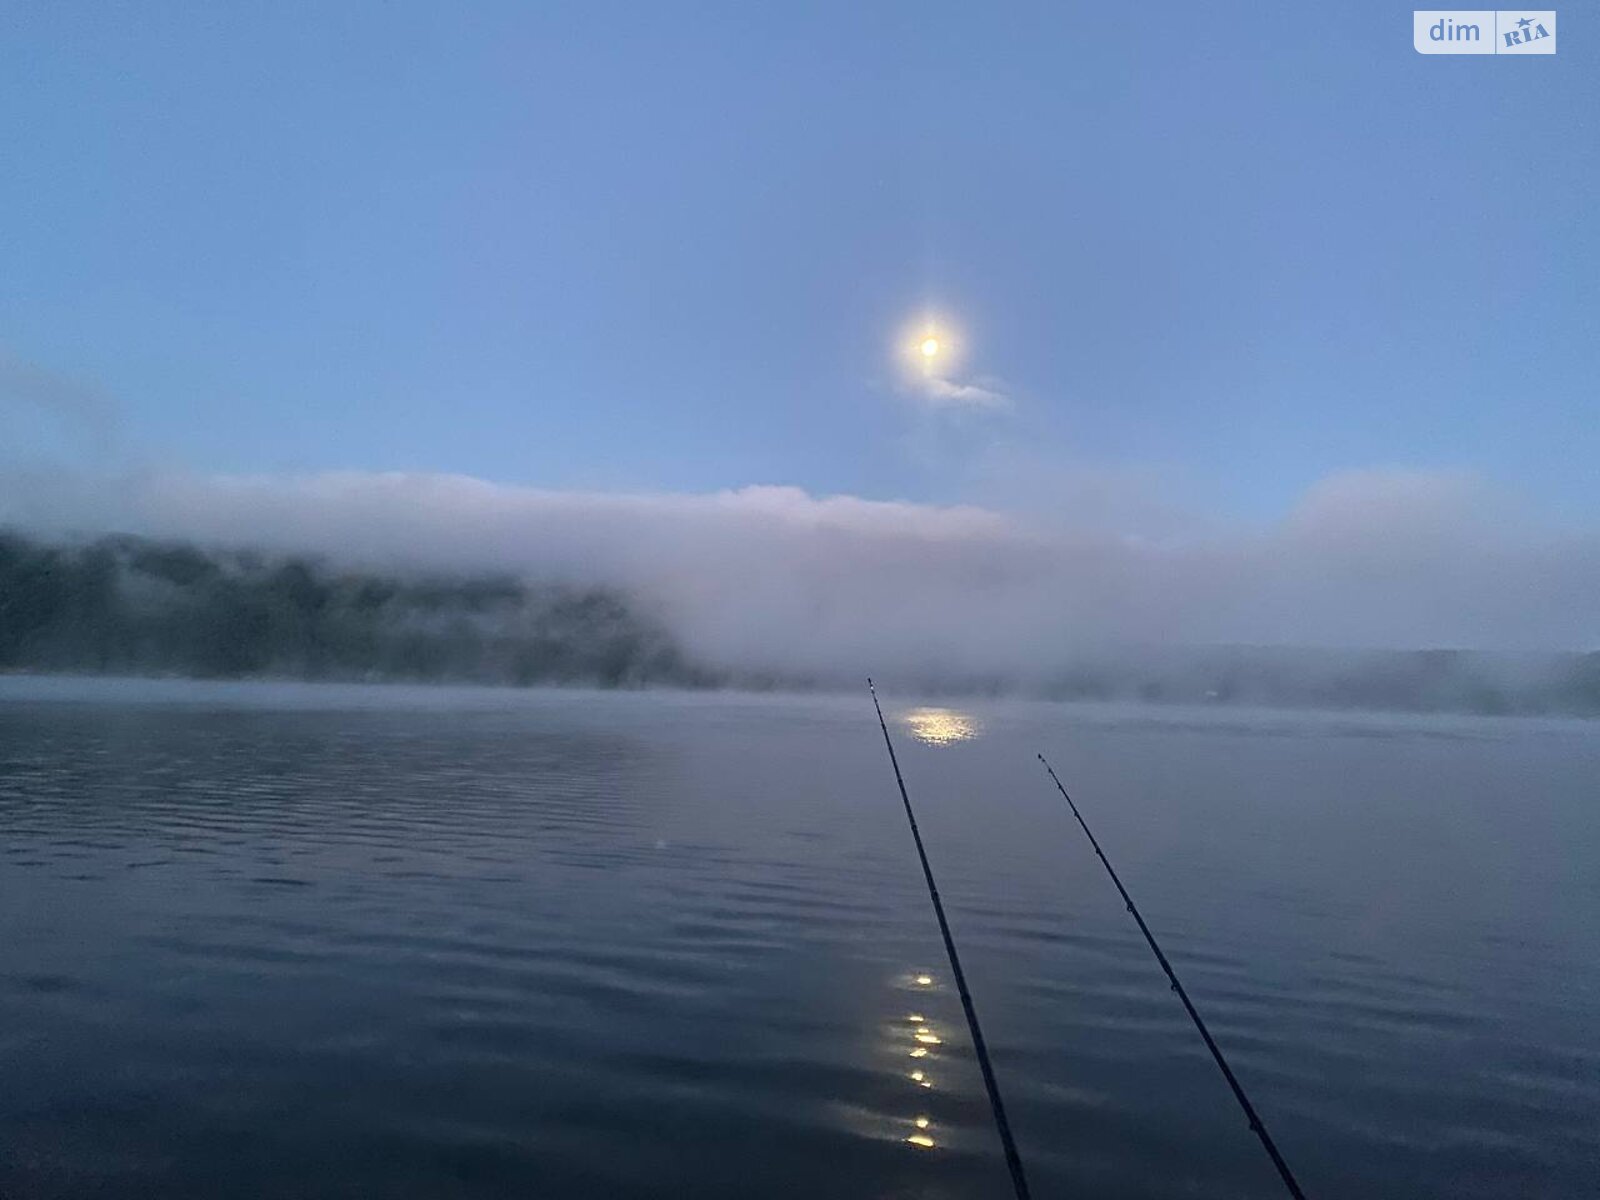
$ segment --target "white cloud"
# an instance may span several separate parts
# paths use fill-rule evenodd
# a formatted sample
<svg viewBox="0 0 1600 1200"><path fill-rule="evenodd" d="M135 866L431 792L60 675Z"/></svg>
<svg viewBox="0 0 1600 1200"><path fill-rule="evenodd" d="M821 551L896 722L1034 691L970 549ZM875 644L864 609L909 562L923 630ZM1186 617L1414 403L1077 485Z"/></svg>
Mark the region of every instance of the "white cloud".
<svg viewBox="0 0 1600 1200"><path fill-rule="evenodd" d="M931 374L919 380L916 386L919 395L932 405L942 407L987 410L999 410L1009 408L1012 403L1008 397L991 386L987 387L976 384L963 384Z"/></svg>

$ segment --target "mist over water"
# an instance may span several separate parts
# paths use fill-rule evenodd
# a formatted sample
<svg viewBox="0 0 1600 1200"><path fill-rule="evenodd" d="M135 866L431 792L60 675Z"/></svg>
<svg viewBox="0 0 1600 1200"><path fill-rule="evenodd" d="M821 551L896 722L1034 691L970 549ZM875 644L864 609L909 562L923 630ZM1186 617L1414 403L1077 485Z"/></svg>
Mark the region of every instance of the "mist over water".
<svg viewBox="0 0 1600 1200"><path fill-rule="evenodd" d="M0 1030L0 1186L9 1196L939 1196L957 1200L1001 1193L1006 1179L868 699L801 697L32 680L0 679ZM1600 1078L1590 1027L1600 977L1592 790L1600 744L1589 723L920 700L878 682L1037 1194L1139 1198L1275 1196L1277 1182L1125 912L1032 755L1047 752L1087 814L1311 1194L1435 1198L1586 1195L1596 1173Z"/></svg>
<svg viewBox="0 0 1600 1200"><path fill-rule="evenodd" d="M382 571L296 554L210 547L124 535L50 542L0 530L0 671L384 681L770 688L854 688L860 674L839 665L840 645L779 637L742 659L702 644L654 593L624 586L521 578L511 571L471 574L399 567ZM1008 666L1008 654L974 658L972 639L1019 636L992 613L943 633L930 628L915 649L886 650L885 657L905 685L950 695L1016 694L1065 699L1514 714L1600 715L1600 653L1486 653L1457 650L1341 650L1278 646L1101 643L1067 650L1041 640L1030 664ZM900 617L890 609L860 616L863 631Z"/></svg>
<svg viewBox="0 0 1600 1200"><path fill-rule="evenodd" d="M0 473L0 520L25 530L134 533L219 547L322 556L342 566L369 570L511 575L534 582L619 589L667 627L696 660L721 670L859 676L865 663L910 674L983 675L1030 681L1108 647L1299 646L1350 649L1582 652L1600 650L1593 596L1600 592L1600 535L1526 512L1516 497L1464 472L1378 469L1342 472L1315 482L1285 513L1266 521L1229 520L1165 500L1153 484L1095 483L1065 497L1028 484L1004 506L919 504L764 486L685 494L560 491L431 473L359 472L243 477L153 471L110 480L59 473L43 479Z"/></svg>

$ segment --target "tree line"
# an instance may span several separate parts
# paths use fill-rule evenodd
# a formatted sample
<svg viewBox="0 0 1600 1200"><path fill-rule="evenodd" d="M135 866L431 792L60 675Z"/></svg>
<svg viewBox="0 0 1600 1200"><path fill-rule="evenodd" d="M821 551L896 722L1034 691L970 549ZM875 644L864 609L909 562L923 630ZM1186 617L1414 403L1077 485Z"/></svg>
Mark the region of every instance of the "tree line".
<svg viewBox="0 0 1600 1200"><path fill-rule="evenodd" d="M711 677L688 662L667 631L610 588L529 584L508 576L426 577L337 569L311 558L203 549L193 545L121 535L80 543L47 543L15 531L0 531L0 669L235 677L452 681L505 684L570 683L623 686L657 683L704 685Z"/></svg>

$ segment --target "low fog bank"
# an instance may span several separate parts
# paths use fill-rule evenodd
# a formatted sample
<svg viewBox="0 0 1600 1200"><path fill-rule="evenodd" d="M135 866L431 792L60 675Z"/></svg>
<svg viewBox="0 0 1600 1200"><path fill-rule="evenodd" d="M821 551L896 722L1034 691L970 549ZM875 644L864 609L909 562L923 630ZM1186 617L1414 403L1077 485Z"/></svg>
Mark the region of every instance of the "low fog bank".
<svg viewBox="0 0 1600 1200"><path fill-rule="evenodd" d="M925 688L1108 698L1584 711L1591 651L1600 646L1600 539L1594 530L1541 523L1472 476L1445 472L1357 471L1321 480L1274 522L1195 520L1142 527L1080 501L1013 510L813 496L792 487L755 487L705 494L584 493L502 485L455 475L345 472L296 477L236 477L153 471L116 479L0 473L0 523L57 542L110 530L207 547L252 547L266 557L310 556L330 565L318 571L400 580L497 578L541 595L552 590L605 595L676 655L673 672L623 670L618 679L773 686L849 686L868 671Z"/></svg>
<svg viewBox="0 0 1600 1200"><path fill-rule="evenodd" d="M53 543L0 531L0 670L355 680L803 689L859 687L863 667L784 669L765 663L730 665L695 656L656 614L658 605L615 588L413 569L392 574L252 550L218 549L124 535ZM1020 695L1051 699L1600 716L1600 653L1334 650L1276 646L1170 646L1122 644L1077 650L1028 672L982 671L941 663L936 644L914 665L870 666L896 690L933 695Z"/></svg>
<svg viewBox="0 0 1600 1200"><path fill-rule="evenodd" d="M1044 679L950 678L917 681L918 689L938 694L1018 694L1042 699L1467 713L1482 715L1537 715L1600 716L1600 653L1491 653L1457 650L1330 650L1290 647L1216 646L1199 648L1131 647L1084 657Z"/></svg>

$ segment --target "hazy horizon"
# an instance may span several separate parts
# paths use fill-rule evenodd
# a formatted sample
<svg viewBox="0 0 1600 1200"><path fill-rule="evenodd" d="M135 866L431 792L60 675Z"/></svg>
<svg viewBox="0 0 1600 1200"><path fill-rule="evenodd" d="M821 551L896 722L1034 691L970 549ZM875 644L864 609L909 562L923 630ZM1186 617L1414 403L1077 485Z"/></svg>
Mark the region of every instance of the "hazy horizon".
<svg viewBox="0 0 1600 1200"><path fill-rule="evenodd" d="M0 487L0 524L55 534L119 532L325 558L332 564L395 570L509 574L526 580L621 589L660 618L695 656L721 667L853 674L862 663L1027 677L1114 646L1252 645L1362 650L1447 648L1494 652L1588 651L1600 645L1591 597L1600 593L1600 539L1533 523L1509 501L1463 473L1354 472L1320 482L1282 521L1256 526L1197 521L1164 535L1132 536L1103 513L1078 519L970 505L935 506L810 495L794 487L756 487L696 495L561 492L438 475L351 472L291 478L228 478L156 472L90 486L63 476ZM1157 493L1124 487L1114 502L1158 511ZM1084 488L1103 497L1116 485L1090 478Z"/></svg>

